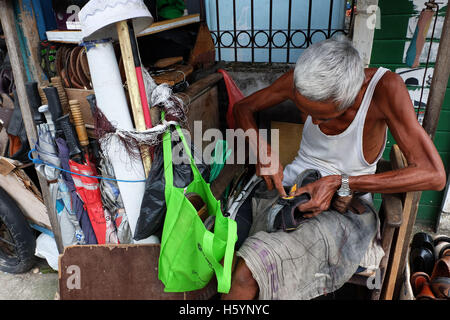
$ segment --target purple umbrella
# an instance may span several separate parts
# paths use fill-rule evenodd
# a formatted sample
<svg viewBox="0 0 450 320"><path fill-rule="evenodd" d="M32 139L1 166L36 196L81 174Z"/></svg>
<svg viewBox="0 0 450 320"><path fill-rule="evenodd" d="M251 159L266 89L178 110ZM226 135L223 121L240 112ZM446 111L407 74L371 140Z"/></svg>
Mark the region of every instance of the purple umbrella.
<svg viewBox="0 0 450 320"><path fill-rule="evenodd" d="M97 239L94 232L88 213L85 208L83 202L80 198L76 190L74 182L71 174L67 172L61 171L61 175L67 186L71 195L73 212L75 212L80 225L85 237L86 244L98 244ZM65 140L60 138L55 139L59 152L59 156L61 163L62 169L70 171L69 162L69 150L67 144Z"/></svg>

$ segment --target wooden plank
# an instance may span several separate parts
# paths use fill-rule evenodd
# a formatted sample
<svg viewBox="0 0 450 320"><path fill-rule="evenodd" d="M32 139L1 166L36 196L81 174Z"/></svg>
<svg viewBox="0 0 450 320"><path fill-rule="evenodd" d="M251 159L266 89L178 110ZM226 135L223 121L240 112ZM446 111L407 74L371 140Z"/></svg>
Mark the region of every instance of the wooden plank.
<svg viewBox="0 0 450 320"><path fill-rule="evenodd" d="M195 23L200 22L200 14L193 14L191 15L183 16L179 18L166 20L158 22L153 23L150 27L144 30L138 34L138 37L144 36L161 32L184 26Z"/></svg>
<svg viewBox="0 0 450 320"><path fill-rule="evenodd" d="M208 68L214 65L215 59L215 46L209 29L206 23L200 23L196 41L194 47L191 51L188 63L196 68Z"/></svg>
<svg viewBox="0 0 450 320"><path fill-rule="evenodd" d="M15 168L16 170L16 165L18 165L18 161L17 161L2 157L0 157L0 175L1 175L5 176L10 174Z"/></svg>
<svg viewBox="0 0 450 320"><path fill-rule="evenodd" d="M154 75L153 79L157 85L165 83L171 86L173 86L178 83L185 81L188 76L191 75L194 70L194 68L190 65L177 65L173 67L174 71L169 71L165 73L155 76Z"/></svg>
<svg viewBox="0 0 450 320"><path fill-rule="evenodd" d="M52 229L50 220L48 216L46 207L37 194L33 192L31 186L29 187L24 183L30 183L30 181L23 181L14 171L8 175L4 176L0 176L0 185L11 197L16 202L18 206L27 218L36 224L50 230Z"/></svg>
<svg viewBox="0 0 450 320"><path fill-rule="evenodd" d="M182 99L185 104L189 106L192 103L198 98L202 96L202 94L206 92L211 88L215 86L219 81L223 79L222 74L218 73L214 73L208 76L207 76L196 82L190 86L182 93L175 94Z"/></svg>
<svg viewBox="0 0 450 320"><path fill-rule="evenodd" d="M17 17L17 21L21 28L24 35L24 39L27 49L26 51L28 56L29 61L28 65L31 73L34 79L41 85L49 82L41 67L40 62L40 51L39 53L40 39L39 34L36 23L34 11L31 1L27 0L18 0L18 4L20 11Z"/></svg>
<svg viewBox="0 0 450 320"><path fill-rule="evenodd" d="M382 198L383 200L382 204L385 214L387 224L391 227L397 228L401 226L403 219L403 207L402 200L400 196L395 194L382 194Z"/></svg>
<svg viewBox="0 0 450 320"><path fill-rule="evenodd" d="M191 15L185 16L179 18L167 20L159 22L154 23L148 28L139 33L136 37L140 37L161 32L195 23L200 22L199 14L195 14ZM45 32L49 41L65 43L70 43L77 44L82 42L82 38L81 31L65 31L53 30Z"/></svg>
<svg viewBox="0 0 450 320"><path fill-rule="evenodd" d="M164 285L158 278L158 264L160 249L159 243L151 245L128 245L76 246L66 247L63 254L59 258L59 286L61 300L185 300L210 299L217 291L217 285L214 280L204 289L187 293L164 293Z"/></svg>
<svg viewBox="0 0 450 320"><path fill-rule="evenodd" d="M154 67L157 68L165 68L173 65L179 63L183 62L183 57L181 56L177 57L172 57L160 59L154 63Z"/></svg>
<svg viewBox="0 0 450 320"><path fill-rule="evenodd" d="M14 23L14 17L12 1L0 0L0 19L5 36L7 34L6 43L14 76L16 88L18 94L21 111L30 146L34 146L37 140L37 131L33 121L33 115L26 92L25 85L26 80L23 59L20 53L19 42ZM59 252L62 252L63 249L61 233L57 217L56 208L51 205L49 190L46 179L38 172L38 176L42 191L44 202L47 208L47 213L49 217Z"/></svg>
<svg viewBox="0 0 450 320"><path fill-rule="evenodd" d="M203 141L205 130L219 128L220 119L219 121L218 97L218 92L217 85L200 96L188 107L186 128L190 131L193 144L197 141L202 141L202 148L205 149L205 147L211 143L211 141ZM222 140L225 140L225 137L221 137Z"/></svg>

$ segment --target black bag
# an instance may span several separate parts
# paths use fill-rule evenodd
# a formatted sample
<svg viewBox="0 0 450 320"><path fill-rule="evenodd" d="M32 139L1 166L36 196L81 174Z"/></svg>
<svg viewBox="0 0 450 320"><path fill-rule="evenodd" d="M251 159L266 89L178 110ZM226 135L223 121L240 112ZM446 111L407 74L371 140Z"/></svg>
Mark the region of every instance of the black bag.
<svg viewBox="0 0 450 320"><path fill-rule="evenodd" d="M149 237L153 235L160 236L162 229L166 212L164 168L163 149L161 144L155 148L152 166L147 179L139 217L135 228L134 239L138 241ZM173 165L174 187L183 188L190 184L193 179L193 175L190 164L186 163ZM203 163L198 163L193 143L191 146L191 152L196 161L197 166L203 178L209 183L210 179L210 166Z"/></svg>

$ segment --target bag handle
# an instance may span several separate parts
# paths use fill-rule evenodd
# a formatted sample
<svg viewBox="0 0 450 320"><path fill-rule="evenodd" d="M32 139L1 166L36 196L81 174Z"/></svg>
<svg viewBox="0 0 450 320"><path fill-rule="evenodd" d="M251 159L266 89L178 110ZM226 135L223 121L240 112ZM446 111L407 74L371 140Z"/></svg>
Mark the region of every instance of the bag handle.
<svg viewBox="0 0 450 320"><path fill-rule="evenodd" d="M236 237L237 231L237 226L234 220L226 219L228 224L228 232L226 242L226 246L224 258L224 266L221 265L216 259L213 252L214 237L213 233L208 231L204 233L203 242L203 251L205 255L215 271L218 284L218 292L223 293L227 293L230 291L231 283L232 264L233 260L234 252L235 241L232 241L233 237Z"/></svg>

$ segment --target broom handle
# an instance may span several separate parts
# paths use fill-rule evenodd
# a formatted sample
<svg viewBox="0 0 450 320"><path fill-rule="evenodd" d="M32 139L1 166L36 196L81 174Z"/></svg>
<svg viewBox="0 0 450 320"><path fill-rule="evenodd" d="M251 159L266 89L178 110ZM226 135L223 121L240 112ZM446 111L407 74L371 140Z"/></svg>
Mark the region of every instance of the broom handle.
<svg viewBox="0 0 450 320"><path fill-rule="evenodd" d="M126 20L116 23L116 25L121 51L128 86L128 90L130 97L133 116L137 131L145 131L146 127L139 89L131 44L130 35L128 25ZM142 147L141 152L145 173L147 177L151 167L151 157L148 148Z"/></svg>
<svg viewBox="0 0 450 320"><path fill-rule="evenodd" d="M148 129L152 128L152 123L148 101L143 77L142 69L142 65L139 53L136 37L134 31L133 23L129 19L127 23L129 30L130 40L133 56L136 73L139 89L141 100L144 117L146 128Z"/></svg>

